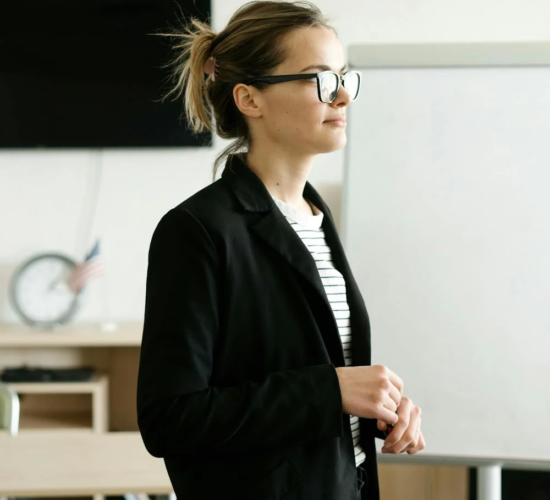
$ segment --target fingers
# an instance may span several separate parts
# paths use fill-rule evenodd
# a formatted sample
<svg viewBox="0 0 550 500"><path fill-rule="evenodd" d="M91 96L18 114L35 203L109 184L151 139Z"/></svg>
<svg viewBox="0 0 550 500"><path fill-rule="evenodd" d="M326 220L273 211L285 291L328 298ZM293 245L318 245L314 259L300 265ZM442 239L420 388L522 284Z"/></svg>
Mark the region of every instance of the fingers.
<svg viewBox="0 0 550 500"><path fill-rule="evenodd" d="M424 438L421 431L420 433L419 431L419 438L417 443L416 446L412 448L413 449L407 451L408 454L414 454L420 451L426 447L425 439Z"/></svg>
<svg viewBox="0 0 550 500"><path fill-rule="evenodd" d="M386 408L391 411L395 413L397 411L399 400L397 403L389 394L385 399L383 405Z"/></svg>
<svg viewBox="0 0 550 500"><path fill-rule="evenodd" d="M409 444L409 445L405 447L403 451L405 451L409 452L417 447L418 443L420 439L421 432L420 431L420 426L418 426L414 438Z"/></svg>
<svg viewBox="0 0 550 500"><path fill-rule="evenodd" d="M397 408L401 402L402 396L398 388L392 384L389 390L389 396L395 404L397 410Z"/></svg>
<svg viewBox="0 0 550 500"><path fill-rule="evenodd" d="M398 420L389 437L385 441L382 451L392 453L400 453L410 445L417 438L417 434L421 421L421 408L415 405L410 398L403 397L400 405L397 411Z"/></svg>
<svg viewBox="0 0 550 500"><path fill-rule="evenodd" d="M388 408L394 411L400 403L402 396L403 386L403 382L401 378L388 368L382 365L383 376L384 376L387 384L386 388L390 397L396 405L395 409L388 406Z"/></svg>
<svg viewBox="0 0 550 500"><path fill-rule="evenodd" d="M402 379L399 376L389 369L388 370L388 374L389 378L393 385L396 389L396 391L392 391L392 398L397 402L402 398L404 383Z"/></svg>
<svg viewBox="0 0 550 500"><path fill-rule="evenodd" d="M401 379L397 375L384 365L378 365L377 367L380 371L381 381L383 385L382 387L383 391L387 393L388 398L384 399L383 405L391 411L395 412L401 400L402 395L401 394L403 383Z"/></svg>
<svg viewBox="0 0 550 500"><path fill-rule="evenodd" d="M390 424L395 425L398 421L399 417L395 412L387 409L388 408L382 407L377 418L383 420L386 424Z"/></svg>
<svg viewBox="0 0 550 500"><path fill-rule="evenodd" d="M401 403L403 387L404 385L402 379L387 367L383 365L375 365L379 372L381 384L382 393L384 393L382 402L382 407L377 418L385 422L385 423L394 425L398 422L399 418L396 414L397 409Z"/></svg>

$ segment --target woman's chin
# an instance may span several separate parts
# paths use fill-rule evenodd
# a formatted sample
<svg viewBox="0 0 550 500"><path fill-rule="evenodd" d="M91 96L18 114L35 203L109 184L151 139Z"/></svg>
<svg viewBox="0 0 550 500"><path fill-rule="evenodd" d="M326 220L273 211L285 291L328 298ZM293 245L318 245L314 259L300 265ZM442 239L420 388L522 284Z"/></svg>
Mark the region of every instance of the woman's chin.
<svg viewBox="0 0 550 500"><path fill-rule="evenodd" d="M329 152L341 149L346 145L347 141L347 137L344 130L337 134L334 133L329 135L332 137L327 138L322 142L321 146L324 151L322 152Z"/></svg>

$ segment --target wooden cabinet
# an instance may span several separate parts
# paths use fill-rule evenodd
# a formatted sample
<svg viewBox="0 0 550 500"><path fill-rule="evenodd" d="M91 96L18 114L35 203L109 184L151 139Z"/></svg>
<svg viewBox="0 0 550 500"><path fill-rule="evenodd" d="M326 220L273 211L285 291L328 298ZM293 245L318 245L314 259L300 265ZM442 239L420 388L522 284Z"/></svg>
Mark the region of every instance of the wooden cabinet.
<svg viewBox="0 0 550 500"><path fill-rule="evenodd" d="M467 467L437 465L414 465L382 463L379 461L378 465L381 500L469 500L469 471Z"/></svg>
<svg viewBox="0 0 550 500"><path fill-rule="evenodd" d="M141 493L168 494L173 492L163 461L149 455L142 442L138 429L136 415L136 387L142 329L142 323L123 323L113 332L104 332L97 325L80 323L60 328L54 331L38 331L21 324L0 324L0 370L25 364L35 367L69 367L92 366L96 371L92 379L84 382L32 382L7 383L19 394L21 410L19 435L12 437L5 431L0 432L0 496L56 497L69 496L93 496L97 500L108 494Z"/></svg>
<svg viewBox="0 0 550 500"><path fill-rule="evenodd" d="M151 494L168 494L172 492L163 461L150 456L144 449L139 432L108 432L99 434L76 432L64 432L59 430L55 432L46 432L22 433L14 438L4 434L0 438L0 496L17 497L43 497L84 496L121 495L128 492L143 492Z"/></svg>

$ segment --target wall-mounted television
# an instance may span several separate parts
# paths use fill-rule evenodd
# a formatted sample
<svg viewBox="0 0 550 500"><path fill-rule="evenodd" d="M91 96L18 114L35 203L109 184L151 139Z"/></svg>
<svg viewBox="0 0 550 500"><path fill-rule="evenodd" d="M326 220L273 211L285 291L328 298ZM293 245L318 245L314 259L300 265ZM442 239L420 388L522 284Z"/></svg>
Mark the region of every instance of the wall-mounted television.
<svg viewBox="0 0 550 500"><path fill-rule="evenodd" d="M0 148L115 148L211 146L212 132L191 133L184 115L182 98L161 100L170 87L168 63L173 54L170 48L171 39L151 34L165 32L194 17L211 24L211 1L206 0L1 0L0 5Z"/></svg>

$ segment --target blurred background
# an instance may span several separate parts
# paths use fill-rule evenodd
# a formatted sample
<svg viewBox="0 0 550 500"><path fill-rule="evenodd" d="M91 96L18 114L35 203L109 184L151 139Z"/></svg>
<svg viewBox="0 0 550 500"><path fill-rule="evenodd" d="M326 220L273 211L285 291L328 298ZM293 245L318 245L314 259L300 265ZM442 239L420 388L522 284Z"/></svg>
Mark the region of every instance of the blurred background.
<svg viewBox="0 0 550 500"><path fill-rule="evenodd" d="M246 2L235 0L84 0L4 0L0 5L0 363L4 391L0 397L0 498L123 498L127 500L173 497L163 462L148 455L138 434L135 412L135 391L144 306L148 248L152 233L163 214L211 182L214 159L228 143L209 133L192 136L182 118L182 102L159 101L167 85L168 40L154 35L192 16L212 24L214 31L221 31L235 10ZM550 4L542 0L476 0L342 1L319 0L314 2L331 18L345 51L352 44L372 43L544 41L550 37ZM466 466L383 463L379 464L382 500L476 500L477 469ZM337 225L341 224L346 149L319 156L309 179L332 209ZM540 500L550 498L550 475L544 471L502 470L502 499ZM79 292L77 298L58 281L61 276Z"/></svg>

